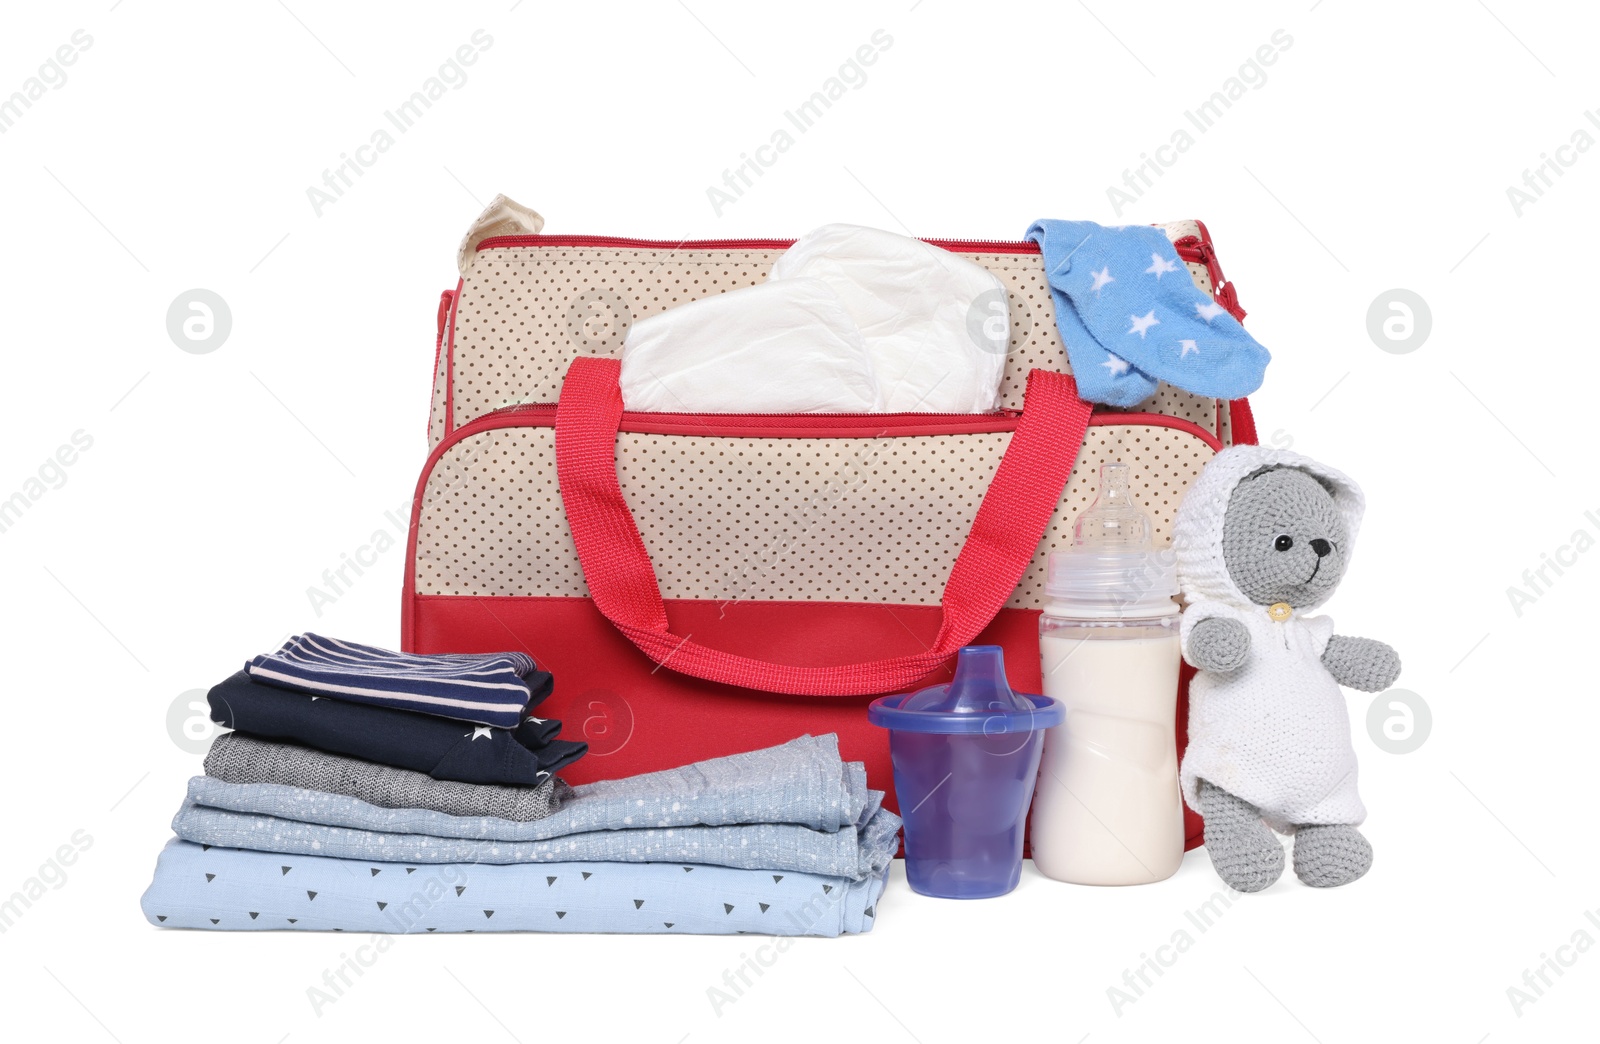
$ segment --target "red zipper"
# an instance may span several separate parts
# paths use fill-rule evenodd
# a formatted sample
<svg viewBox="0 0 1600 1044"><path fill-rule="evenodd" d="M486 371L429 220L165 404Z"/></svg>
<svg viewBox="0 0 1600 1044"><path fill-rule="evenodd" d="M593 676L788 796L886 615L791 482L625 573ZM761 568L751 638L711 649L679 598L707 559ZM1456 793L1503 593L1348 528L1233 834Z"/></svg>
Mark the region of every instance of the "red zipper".
<svg viewBox="0 0 1600 1044"><path fill-rule="evenodd" d="M786 250L795 243L793 239L766 238L682 240L678 241L587 235L513 235L486 238L478 244L477 250L524 247L594 247L669 251L742 250ZM972 253L1039 254L1039 246L1031 240L925 239L927 243L955 252ZM1200 236L1185 236L1174 242L1174 248L1185 262L1210 263L1211 245Z"/></svg>
<svg viewBox="0 0 1600 1044"><path fill-rule="evenodd" d="M900 435L957 434L1013 431L1021 414L1019 410L1003 409L981 414L925 412L848 413L808 413L786 412L738 414L624 411L619 427L624 432L666 435L694 435L712 437L774 437L774 433L784 433L782 437L875 437L891 433ZM518 414L534 414L533 425L553 424L557 402L514 403L479 416L457 431L487 429Z"/></svg>
<svg viewBox="0 0 1600 1044"><path fill-rule="evenodd" d="M917 413L831 413L700 414L624 411L619 426L620 431L638 434L734 438L863 438L1000 433L1015 431L1022 415L1020 410L1006 409L983 414ZM557 402L513 403L477 417L440 440L423 471L425 475L447 447L486 430L503 427L553 427L556 422ZM1189 421L1153 413L1096 412L1090 419L1090 426L1139 425L1168 428L1196 436L1217 452L1223 447L1216 435Z"/></svg>
<svg viewBox="0 0 1600 1044"><path fill-rule="evenodd" d="M683 240L677 241L590 235L563 235L520 234L485 238L477 245L477 250L518 247L602 247L677 250L743 249L748 250L781 250L793 245L794 239L763 238Z"/></svg>

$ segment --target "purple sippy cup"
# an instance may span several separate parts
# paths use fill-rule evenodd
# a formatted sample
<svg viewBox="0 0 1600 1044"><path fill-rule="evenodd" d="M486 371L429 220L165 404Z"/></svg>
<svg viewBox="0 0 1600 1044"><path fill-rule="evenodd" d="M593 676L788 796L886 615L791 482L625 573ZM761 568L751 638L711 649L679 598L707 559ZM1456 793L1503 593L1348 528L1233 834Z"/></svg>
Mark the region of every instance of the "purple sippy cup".
<svg viewBox="0 0 1600 1044"><path fill-rule="evenodd" d="M1014 693L1005 677L1003 651L1000 646L970 646L960 650L953 681L909 693L879 698L868 707L869 722L889 729L896 792L904 825L907 879L917 893L944 898L985 898L1003 895L1015 888L1020 878L1024 828L1040 761L1044 730L1062 723L1065 708L1051 697Z"/></svg>

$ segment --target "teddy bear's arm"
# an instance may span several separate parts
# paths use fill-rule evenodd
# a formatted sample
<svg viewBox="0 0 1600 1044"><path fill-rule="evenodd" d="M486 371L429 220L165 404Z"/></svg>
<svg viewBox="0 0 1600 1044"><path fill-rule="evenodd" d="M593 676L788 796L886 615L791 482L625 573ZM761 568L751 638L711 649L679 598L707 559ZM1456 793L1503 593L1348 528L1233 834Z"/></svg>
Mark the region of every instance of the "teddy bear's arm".
<svg viewBox="0 0 1600 1044"><path fill-rule="evenodd" d="M1342 685L1365 692L1377 692L1387 689L1399 676L1401 665L1397 652L1386 643L1366 638L1332 635L1321 660L1334 678Z"/></svg>
<svg viewBox="0 0 1600 1044"><path fill-rule="evenodd" d="M1250 633L1240 620L1219 616L1206 618L1193 625L1187 638L1186 659L1199 670L1222 672L1233 671L1244 664L1250 651Z"/></svg>

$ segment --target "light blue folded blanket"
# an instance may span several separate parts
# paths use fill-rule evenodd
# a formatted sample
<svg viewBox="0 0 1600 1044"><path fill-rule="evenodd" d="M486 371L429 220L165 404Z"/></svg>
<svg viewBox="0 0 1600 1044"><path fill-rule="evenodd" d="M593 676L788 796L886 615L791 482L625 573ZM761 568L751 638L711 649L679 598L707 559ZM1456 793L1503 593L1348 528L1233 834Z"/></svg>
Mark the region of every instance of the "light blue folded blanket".
<svg viewBox="0 0 1600 1044"><path fill-rule="evenodd" d="M162 850L152 884L141 899L141 908L152 925L216 930L341 930L348 933L496 932L515 931L607 933L811 935L828 937L871 930L887 873L853 881L810 874L667 863L566 862L544 865L511 865L384 863L218 848L173 840Z"/></svg>
<svg viewBox="0 0 1600 1044"><path fill-rule="evenodd" d="M195 777L172 826L181 839L215 846L382 861L498 864L590 860L637 862L663 861L807 872L857 880L878 874L895 854L900 819L881 808L883 793L867 789L863 765L841 761L836 736L829 734L669 770L576 787L555 814L533 821L458 816L431 810L385 808L349 796L271 783L234 784L208 777Z"/></svg>
<svg viewBox="0 0 1600 1044"><path fill-rule="evenodd" d="M195 777L172 826L179 839L215 846L388 862L509 864L590 861L698 863L752 869L797 871L858 880L880 873L896 853L900 819L881 807L882 792L868 791L861 826L827 832L784 822L705 826L660 826L591 830L537 840L526 839L546 832L549 819L530 822L453 816L429 810L381 808L351 797L273 784L229 784L207 777Z"/></svg>

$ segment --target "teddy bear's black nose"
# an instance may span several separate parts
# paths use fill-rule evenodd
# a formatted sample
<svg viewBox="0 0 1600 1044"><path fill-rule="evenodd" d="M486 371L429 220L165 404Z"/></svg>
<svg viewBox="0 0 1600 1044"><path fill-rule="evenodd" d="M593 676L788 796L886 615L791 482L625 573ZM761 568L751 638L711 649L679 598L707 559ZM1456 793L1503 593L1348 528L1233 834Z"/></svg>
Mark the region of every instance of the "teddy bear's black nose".
<svg viewBox="0 0 1600 1044"><path fill-rule="evenodd" d="M1310 545L1315 553L1319 558L1327 556L1332 550L1331 544L1327 540L1320 538L1315 538L1310 541Z"/></svg>

